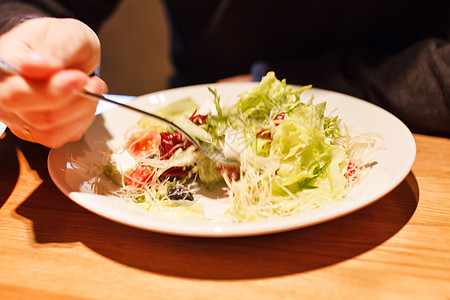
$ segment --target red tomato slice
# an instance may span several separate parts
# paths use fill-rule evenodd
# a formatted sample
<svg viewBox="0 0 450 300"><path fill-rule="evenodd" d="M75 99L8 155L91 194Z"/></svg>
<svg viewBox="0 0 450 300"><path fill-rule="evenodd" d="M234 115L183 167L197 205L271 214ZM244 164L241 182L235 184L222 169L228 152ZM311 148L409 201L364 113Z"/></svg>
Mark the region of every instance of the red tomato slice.
<svg viewBox="0 0 450 300"><path fill-rule="evenodd" d="M136 187L138 188L142 186L143 184L149 180L151 180L153 176L153 172L151 168L146 165L141 165L127 177L125 178L125 182L127 185L131 185Z"/></svg>

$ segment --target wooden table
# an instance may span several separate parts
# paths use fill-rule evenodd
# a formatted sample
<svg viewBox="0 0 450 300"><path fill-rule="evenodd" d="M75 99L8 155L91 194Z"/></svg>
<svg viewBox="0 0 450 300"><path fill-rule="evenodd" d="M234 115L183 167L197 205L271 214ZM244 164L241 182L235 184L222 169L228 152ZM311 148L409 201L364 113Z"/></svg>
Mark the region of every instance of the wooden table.
<svg viewBox="0 0 450 300"><path fill-rule="evenodd" d="M127 227L102 218L83 209L62 194L49 178L46 165L48 149L21 141L9 133L0 143L0 299L88 299L343 299L450 299L450 139L415 135L418 149L417 158L411 173L394 191L370 206L345 217L323 224L299 230L259 237L217 239L170 236Z"/></svg>

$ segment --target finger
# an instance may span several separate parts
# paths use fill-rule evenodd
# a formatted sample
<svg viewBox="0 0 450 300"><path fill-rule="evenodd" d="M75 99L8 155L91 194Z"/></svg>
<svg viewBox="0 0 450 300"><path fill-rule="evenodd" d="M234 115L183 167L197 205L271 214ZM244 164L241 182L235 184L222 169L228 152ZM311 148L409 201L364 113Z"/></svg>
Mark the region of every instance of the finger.
<svg viewBox="0 0 450 300"><path fill-rule="evenodd" d="M26 134L25 125L19 116L12 112L9 112L0 110L0 118L5 125L9 128L11 132L20 138L28 141L32 141L32 140L29 135Z"/></svg>
<svg viewBox="0 0 450 300"><path fill-rule="evenodd" d="M34 128L30 128L29 131L30 135L34 141L51 148L58 148L69 142L74 142L80 140L94 120L94 115L88 118L84 117L80 119L74 120L74 122L47 130L39 130Z"/></svg>
<svg viewBox="0 0 450 300"><path fill-rule="evenodd" d="M52 100L57 107L60 107L68 104L68 103L73 101L74 97L79 97L84 91L86 86L91 80L88 75L81 71L73 69L69 70L64 70L59 72L52 76L48 83L45 87L45 93L47 93ZM45 110L49 107L44 107Z"/></svg>
<svg viewBox="0 0 450 300"><path fill-rule="evenodd" d="M108 87L106 83L100 78L96 76L92 76L94 77L90 77L88 82L85 87L85 90L90 92L100 94L104 94L108 92Z"/></svg>
<svg viewBox="0 0 450 300"><path fill-rule="evenodd" d="M18 51L19 47L11 47L10 51L14 51L14 54L2 54L2 57L22 76L29 79L40 80L46 79L50 76L63 68L63 66L57 62L52 61L42 56L41 54L34 52L30 49L19 50Z"/></svg>
<svg viewBox="0 0 450 300"><path fill-rule="evenodd" d="M21 60L17 68L18 71L23 77L36 80L44 80L64 67L56 61L53 61L45 57L38 53L30 51L22 56L21 55Z"/></svg>
<svg viewBox="0 0 450 300"><path fill-rule="evenodd" d="M9 122L5 122L13 134L24 140L36 143L38 143L50 148L58 148L69 142L75 142L82 138L86 131L92 123L94 119L93 114L90 118L83 117L65 125L57 127L54 127L48 130L41 130L32 127L25 123L19 126L18 118L12 122L12 126L8 125Z"/></svg>
<svg viewBox="0 0 450 300"><path fill-rule="evenodd" d="M89 106L87 109L85 104L83 107L84 113L77 113L77 115L65 120L59 124L41 128L36 127L36 121L32 119L29 120L11 112L0 111L0 119L9 127L13 134L24 140L39 143L45 146L53 148L59 147L68 142L79 140L92 123L95 117L95 101L82 98L81 100L86 101Z"/></svg>
<svg viewBox="0 0 450 300"><path fill-rule="evenodd" d="M89 101L97 104L99 100L88 97L84 97L84 91L90 91L99 94L107 93L108 87L106 83L100 78L95 76L91 77L80 71L76 70L66 70L56 73L51 79L49 85L46 89L50 92L50 97L53 97L57 99L64 97L69 101L73 101L71 97L72 96L79 98L80 95L85 98L83 101L85 103ZM61 106L68 104L61 101L58 105Z"/></svg>
<svg viewBox="0 0 450 300"><path fill-rule="evenodd" d="M5 123L12 133L18 137L24 140L32 142L36 142L35 141L30 133L31 129L31 128L28 124L24 123L22 119L20 117L13 113L5 113L3 110L0 115L1 120Z"/></svg>
<svg viewBox="0 0 450 300"><path fill-rule="evenodd" d="M18 113L19 117L23 120L23 122L36 129L45 131L57 127L64 126L83 118L91 118L95 114L97 103L98 102L83 96L78 96L67 105L57 109L40 111L27 111Z"/></svg>
<svg viewBox="0 0 450 300"><path fill-rule="evenodd" d="M41 110L51 110L59 108L70 102L84 90L84 86L88 83L89 77L81 71L75 70L63 70L52 76L49 80L41 81L28 80L16 75L5 77L0 83L4 87L0 89L1 105L4 109L17 112L21 112Z"/></svg>

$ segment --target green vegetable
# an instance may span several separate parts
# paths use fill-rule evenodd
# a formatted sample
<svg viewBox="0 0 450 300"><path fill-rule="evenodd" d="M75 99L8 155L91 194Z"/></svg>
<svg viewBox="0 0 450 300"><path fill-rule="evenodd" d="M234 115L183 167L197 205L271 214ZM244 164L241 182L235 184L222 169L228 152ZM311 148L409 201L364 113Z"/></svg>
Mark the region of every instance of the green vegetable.
<svg viewBox="0 0 450 300"><path fill-rule="evenodd" d="M193 99L189 97L174 102L156 111L155 114L170 121L183 117L189 117L194 111L198 109L198 105ZM138 124L141 128L146 129L153 128L158 129L161 131L167 131L167 126L156 120L152 118L147 116L143 116L138 122Z"/></svg>
<svg viewBox="0 0 450 300"><path fill-rule="evenodd" d="M206 130L199 126L196 126L188 117L184 116L179 116L173 120L173 123L181 128L187 133L194 138L202 141L211 142L211 137L209 133Z"/></svg>
<svg viewBox="0 0 450 300"><path fill-rule="evenodd" d="M189 117L193 112L199 108L197 104L192 98L188 97L188 98L181 99L170 104L156 111L155 114L168 120L171 121L179 117L180 116L187 116Z"/></svg>
<svg viewBox="0 0 450 300"><path fill-rule="evenodd" d="M330 118L325 116L326 103L312 104L312 100L305 102L300 101L301 93L312 86L306 86L296 91L283 80L278 80L273 72L269 72L257 87L241 95L238 102L231 108L229 117L236 115L241 116L242 123L231 123L238 126L234 130L248 131L253 128L253 138L251 151L247 151L245 159L247 163L241 166L241 179L230 184L230 190L233 194L231 211L239 221L258 219L267 215L282 215L289 214L309 204L302 202L318 203L327 201L331 198L337 199L344 194L347 184L343 170L345 166L346 154L338 145L334 144L334 139L340 136L340 126L338 118ZM278 158L277 164L273 162L269 172L266 166L269 162L257 158L261 157ZM284 113L281 119L276 118L280 113ZM303 194L308 194L308 201Z"/></svg>

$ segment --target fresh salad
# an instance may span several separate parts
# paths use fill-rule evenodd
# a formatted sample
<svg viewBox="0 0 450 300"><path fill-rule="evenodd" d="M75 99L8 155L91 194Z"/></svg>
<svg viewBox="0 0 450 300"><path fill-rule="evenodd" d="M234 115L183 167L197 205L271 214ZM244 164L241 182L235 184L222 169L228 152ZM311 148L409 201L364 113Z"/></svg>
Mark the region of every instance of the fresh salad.
<svg viewBox="0 0 450 300"><path fill-rule="evenodd" d="M106 176L114 180L119 186L116 194L157 214L205 218L204 208L199 189L220 189L220 199L226 208L221 218L230 222L247 222L277 216L285 216L299 213L342 199L351 188L368 173L375 162L366 161L366 155L375 149L376 141L372 135L350 136L338 116L325 115L326 102L314 104L314 98L302 100L301 94L312 86L305 86L298 89L286 84L286 80L278 80L273 72L269 72L255 88L241 94L233 105L226 107L220 104L220 96L215 89L210 89L211 99L214 103L214 110L203 115L194 101L187 99L173 103L156 113L182 125L201 143L213 143L239 163L227 165L210 160L178 132L148 117L144 117L126 135L125 150L135 159L135 166L128 170L121 170L112 161L98 165Z"/></svg>

